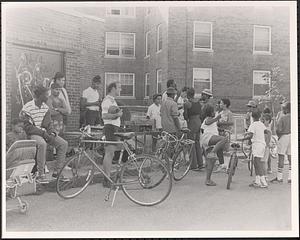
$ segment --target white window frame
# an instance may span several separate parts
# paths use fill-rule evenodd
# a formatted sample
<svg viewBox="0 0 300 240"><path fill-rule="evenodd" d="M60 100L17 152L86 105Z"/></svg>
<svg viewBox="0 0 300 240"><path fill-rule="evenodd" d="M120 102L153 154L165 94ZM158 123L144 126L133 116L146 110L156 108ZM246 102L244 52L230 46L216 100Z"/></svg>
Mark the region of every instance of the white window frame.
<svg viewBox="0 0 300 240"><path fill-rule="evenodd" d="M148 47L148 40L150 42L148 38L149 36L150 38L150 31L147 31L145 35L145 58L150 56L150 48L148 53L147 51Z"/></svg>
<svg viewBox="0 0 300 240"><path fill-rule="evenodd" d="M147 86L149 85L150 87L150 81L149 83L150 77L150 73L145 73L145 99L149 99L150 97L150 91L148 96L147 94Z"/></svg>
<svg viewBox="0 0 300 240"><path fill-rule="evenodd" d="M116 96L116 98L121 99L135 99L135 73L126 73L110 72L105 72L105 80L104 87L105 97L107 93L106 92L107 88L106 83L108 73L109 74L118 74L119 76L119 80L117 82L121 83L120 82L120 78L121 74L129 74L133 75L133 96Z"/></svg>
<svg viewBox="0 0 300 240"><path fill-rule="evenodd" d="M210 82L209 80L210 84L210 89L212 92L212 68L193 68L193 78L192 87L195 88L194 83L195 83L194 76L194 74L195 76L194 71L199 69L204 70L209 70L209 76ZM195 93L195 97L200 97L201 93ZM207 82L205 81L196 81L199 82Z"/></svg>
<svg viewBox="0 0 300 240"><path fill-rule="evenodd" d="M105 57L108 58L120 58L135 59L135 54L136 48L135 50L136 40L136 35L135 33L121 32L106 32L105 35ZM134 36L134 47L133 56L125 56L121 55L121 37L123 33L123 35L126 34L130 34ZM107 52L107 45L108 41L107 37L108 33L119 33L119 55L108 55Z"/></svg>
<svg viewBox="0 0 300 240"><path fill-rule="evenodd" d="M135 7L131 7L133 8L133 15L124 15L124 7L109 7L107 8L106 9L106 16L108 17L127 18L136 18L136 9ZM120 15L117 15L111 14L111 10L113 9L120 10Z"/></svg>
<svg viewBox="0 0 300 240"><path fill-rule="evenodd" d="M271 26L270 26L254 25L253 28L253 54L264 54L271 55L271 30L272 30ZM269 51L256 51L255 48L255 29L258 28L265 28L269 29Z"/></svg>
<svg viewBox="0 0 300 240"><path fill-rule="evenodd" d="M162 73L162 69L157 69L156 72L156 92L159 93L158 90L158 86L159 80L158 82L159 78L158 80L159 72L161 72L161 77L163 72ZM162 76L161 79L160 83L162 84Z"/></svg>
<svg viewBox="0 0 300 240"><path fill-rule="evenodd" d="M156 51L157 53L162 51L163 46L161 46L161 49L159 49L159 36L160 38L159 32L160 28L161 30L162 24L159 24L157 27L157 32L156 47ZM163 38L162 40L162 44L163 44ZM161 37L162 39L162 36Z"/></svg>
<svg viewBox="0 0 300 240"><path fill-rule="evenodd" d="M264 95L254 95L254 74L257 73L269 74L270 77L271 71L265 70L253 70L252 77L252 93L253 99L262 98L266 98L266 99L270 98L270 93L268 97ZM271 86L271 78L269 78L269 90Z"/></svg>
<svg viewBox="0 0 300 240"><path fill-rule="evenodd" d="M193 33L193 51L200 51L209 52L213 52L212 46L213 32L213 23L211 22L195 21L194 20ZM211 34L209 35L211 36L210 41L210 48L196 48L195 45L195 31L197 23L210 24L210 30Z"/></svg>

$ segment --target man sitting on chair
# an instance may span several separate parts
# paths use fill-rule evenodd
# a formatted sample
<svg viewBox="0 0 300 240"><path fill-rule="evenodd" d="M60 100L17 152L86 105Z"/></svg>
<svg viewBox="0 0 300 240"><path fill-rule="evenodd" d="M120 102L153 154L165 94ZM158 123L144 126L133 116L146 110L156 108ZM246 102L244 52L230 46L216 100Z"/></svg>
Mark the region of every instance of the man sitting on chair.
<svg viewBox="0 0 300 240"><path fill-rule="evenodd" d="M58 134L53 127L51 121L51 117L50 113L49 108L46 104L48 97L48 89L41 85L37 85L33 91L34 95L34 99L26 103L23 107L20 113L20 117L24 120L24 129L26 133L31 139L36 141L38 147L37 152L37 169L38 173L36 181L42 183L48 182L44 173L44 168L46 160L46 153L47 143L55 147L57 152L57 163L53 172L52 177L57 177L57 173L64 163L65 157L67 150L68 144L65 140L58 136Z"/></svg>

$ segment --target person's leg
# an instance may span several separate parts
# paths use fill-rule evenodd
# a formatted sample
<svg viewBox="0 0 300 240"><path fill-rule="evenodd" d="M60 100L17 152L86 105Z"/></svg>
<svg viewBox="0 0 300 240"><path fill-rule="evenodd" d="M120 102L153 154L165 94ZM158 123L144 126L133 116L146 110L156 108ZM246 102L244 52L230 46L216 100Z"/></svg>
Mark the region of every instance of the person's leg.
<svg viewBox="0 0 300 240"><path fill-rule="evenodd" d="M282 182L283 180L283 175L284 159L284 155L282 154L278 154L278 165L277 174L276 178L275 178L269 182L275 183L276 182Z"/></svg>
<svg viewBox="0 0 300 240"><path fill-rule="evenodd" d="M36 135L32 135L29 137L33 140L36 140L37 146L37 160L36 158L37 163L37 167L38 175L40 176L44 175L44 168L46 160L46 154L47 144L44 139L40 136Z"/></svg>
<svg viewBox="0 0 300 240"><path fill-rule="evenodd" d="M272 173L271 166L271 156L270 153L267 161L267 173Z"/></svg>
<svg viewBox="0 0 300 240"><path fill-rule="evenodd" d="M261 174L260 167L260 158L258 157L254 157L253 162L255 173L255 179L254 184L250 184L250 186L261 186L260 175Z"/></svg>
<svg viewBox="0 0 300 240"><path fill-rule="evenodd" d="M195 148L195 153L197 161L198 168L200 169L204 167L202 156L202 151L200 145L200 128L199 131L196 132L195 137L195 144L194 142Z"/></svg>
<svg viewBox="0 0 300 240"><path fill-rule="evenodd" d="M289 153L287 156L288 158L289 166L288 179L288 183L291 183L291 156Z"/></svg>
<svg viewBox="0 0 300 240"><path fill-rule="evenodd" d="M53 144L53 145L56 149L57 153L57 157L56 164L54 169L54 173L57 173L62 167L65 161L66 154L68 146L68 143L62 138L58 136L54 138L56 139L55 140Z"/></svg>
<svg viewBox="0 0 300 240"><path fill-rule="evenodd" d="M190 168L192 170L197 170L198 168L198 164L196 152L196 142L192 147L191 152L191 156L192 162ZM195 133L191 132L188 134L188 138L195 141L196 135Z"/></svg>
<svg viewBox="0 0 300 240"><path fill-rule="evenodd" d="M95 123L97 115L95 115L95 111L87 110L86 113L86 125L91 125L91 126L95 125Z"/></svg>
<svg viewBox="0 0 300 240"><path fill-rule="evenodd" d="M209 146L214 145L215 145L212 151L216 153L218 157L220 165L223 165L224 163L223 151L227 140L226 139L225 137L217 135L213 135L210 139L208 144Z"/></svg>
<svg viewBox="0 0 300 240"><path fill-rule="evenodd" d="M110 177L111 168L112 164L112 160L114 155L115 150L116 152L116 148L115 146L110 144L110 145L105 146L105 154L103 162L103 166L104 172L108 175L106 176Z"/></svg>
<svg viewBox="0 0 300 240"><path fill-rule="evenodd" d="M211 180L211 178L212 173L216 160L215 158L206 158L206 180L205 184L209 186L214 186L217 184L215 183Z"/></svg>

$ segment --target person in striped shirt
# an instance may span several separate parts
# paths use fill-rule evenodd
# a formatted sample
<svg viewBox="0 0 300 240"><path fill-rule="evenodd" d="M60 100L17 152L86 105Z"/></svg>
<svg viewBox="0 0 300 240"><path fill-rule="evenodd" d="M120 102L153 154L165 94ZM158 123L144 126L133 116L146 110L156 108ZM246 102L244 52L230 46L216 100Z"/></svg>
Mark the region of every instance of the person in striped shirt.
<svg viewBox="0 0 300 240"><path fill-rule="evenodd" d="M31 139L36 140L38 148L37 151L37 181L41 183L48 182L44 173L44 168L46 160L46 152L47 144L49 144L56 148L57 154L57 163L53 172L52 177L57 177L57 172L62 166L64 162L67 150L68 144L63 138L59 137L52 125L51 117L49 108L46 104L48 97L48 89L41 85L37 85L33 91L34 95L34 99L26 103L21 110L20 115L24 122L24 129L26 133Z"/></svg>

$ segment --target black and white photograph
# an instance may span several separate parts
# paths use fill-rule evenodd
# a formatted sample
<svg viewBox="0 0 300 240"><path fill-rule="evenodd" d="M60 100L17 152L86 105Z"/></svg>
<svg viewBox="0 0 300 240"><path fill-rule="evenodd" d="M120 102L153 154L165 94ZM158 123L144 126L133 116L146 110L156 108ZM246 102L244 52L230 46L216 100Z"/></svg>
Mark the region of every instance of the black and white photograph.
<svg viewBox="0 0 300 240"><path fill-rule="evenodd" d="M3 238L200 238L209 237L222 238L245 237L299 237L298 146L297 6L297 1L130 1L44 2L1 2L1 86L2 122L1 201L1 234Z"/></svg>

